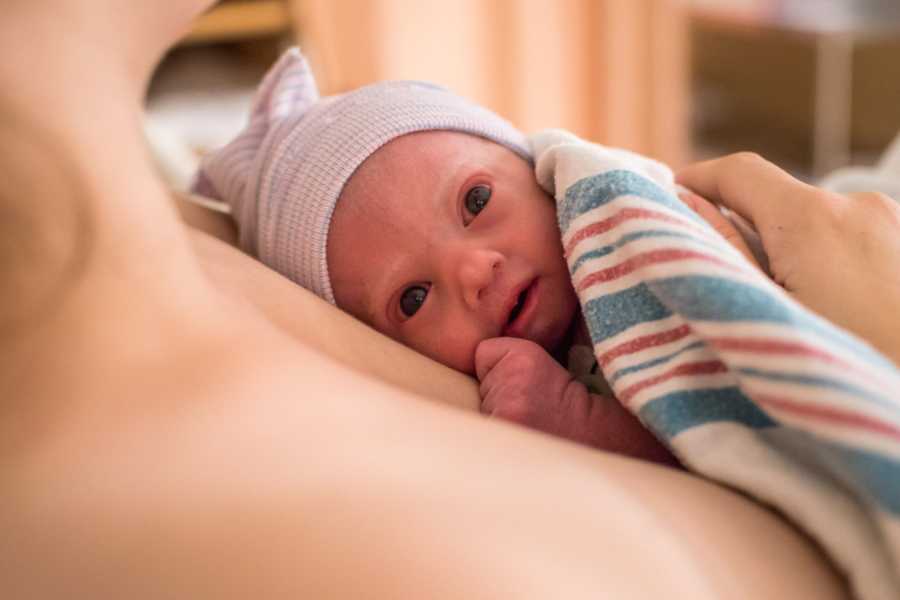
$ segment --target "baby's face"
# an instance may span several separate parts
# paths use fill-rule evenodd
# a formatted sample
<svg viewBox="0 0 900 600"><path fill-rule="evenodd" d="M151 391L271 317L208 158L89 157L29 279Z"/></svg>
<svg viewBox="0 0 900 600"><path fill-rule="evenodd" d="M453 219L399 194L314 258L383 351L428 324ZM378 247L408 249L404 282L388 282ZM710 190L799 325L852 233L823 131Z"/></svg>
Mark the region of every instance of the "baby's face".
<svg viewBox="0 0 900 600"><path fill-rule="evenodd" d="M368 158L347 183L332 219L327 251L329 273L338 306L389 336L449 366L468 373L474 372L474 352L480 341L505 335L529 339L552 351L563 339L578 306L563 254L553 200L537 185L530 165L504 146L477 137L455 132L437 131L413 133L393 140Z"/></svg>

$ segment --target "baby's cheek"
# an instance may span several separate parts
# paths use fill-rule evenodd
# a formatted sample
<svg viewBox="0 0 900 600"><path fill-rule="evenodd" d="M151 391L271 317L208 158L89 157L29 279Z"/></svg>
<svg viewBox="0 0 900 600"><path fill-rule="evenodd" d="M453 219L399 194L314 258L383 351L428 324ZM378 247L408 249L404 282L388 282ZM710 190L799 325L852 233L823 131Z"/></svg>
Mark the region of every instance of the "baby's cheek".
<svg viewBox="0 0 900 600"><path fill-rule="evenodd" d="M406 343L411 348L446 366L470 375L475 376L475 355L478 344L485 338L471 333L467 335L462 331L457 330L454 334L451 329L446 335L434 335L435 331L429 331L427 335L419 337Z"/></svg>

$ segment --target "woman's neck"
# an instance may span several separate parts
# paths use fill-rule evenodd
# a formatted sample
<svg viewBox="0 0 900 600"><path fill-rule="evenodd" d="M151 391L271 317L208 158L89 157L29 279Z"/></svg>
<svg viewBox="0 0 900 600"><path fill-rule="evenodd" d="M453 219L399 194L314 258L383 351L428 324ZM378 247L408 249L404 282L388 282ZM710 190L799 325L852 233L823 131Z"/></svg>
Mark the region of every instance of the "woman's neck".
<svg viewBox="0 0 900 600"><path fill-rule="evenodd" d="M80 0L61 0L54 2L14 2L6 8L0 26L0 146L0 241L12 251L0 253L0 279L17 292L0 298L0 330L33 320L47 301L61 304L69 290L90 274L96 274L137 295L147 281L170 281L166 294L175 298L180 276L192 268L188 240L166 192L146 155L142 129L142 96L153 66L167 44L189 20L191 13L168 15L170 2L145 2L124 11L119 0L97 0L88 11ZM178 2L199 9L208 1Z"/></svg>

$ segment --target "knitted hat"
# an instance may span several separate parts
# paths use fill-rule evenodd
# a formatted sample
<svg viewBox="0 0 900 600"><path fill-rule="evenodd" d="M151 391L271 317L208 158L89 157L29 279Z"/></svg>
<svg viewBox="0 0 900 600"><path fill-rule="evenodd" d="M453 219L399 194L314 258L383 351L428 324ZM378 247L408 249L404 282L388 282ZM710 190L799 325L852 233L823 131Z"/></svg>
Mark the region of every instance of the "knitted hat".
<svg viewBox="0 0 900 600"><path fill-rule="evenodd" d="M377 83L340 95L320 99L309 64L297 48L289 49L261 82L247 126L231 143L203 159L192 191L227 203L238 226L241 249L331 303L336 304L327 269L326 249L330 223L337 201L347 181L366 158L391 140L408 133L430 130L450 130L473 134L504 145L529 161L531 157L524 135L499 116L440 87L423 82L401 81Z"/></svg>

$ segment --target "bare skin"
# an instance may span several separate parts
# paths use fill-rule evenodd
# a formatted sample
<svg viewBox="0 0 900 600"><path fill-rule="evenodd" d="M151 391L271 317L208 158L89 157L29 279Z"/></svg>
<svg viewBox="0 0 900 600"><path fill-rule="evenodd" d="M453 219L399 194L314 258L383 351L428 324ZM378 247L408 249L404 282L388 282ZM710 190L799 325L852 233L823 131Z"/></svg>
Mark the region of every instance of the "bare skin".
<svg viewBox="0 0 900 600"><path fill-rule="evenodd" d="M0 78L7 92L0 106L0 167L8 184L0 193L0 239L18 254L0 264L0 280L19 293L0 294L0 441L0 574L8 597L136 598L285 598L308 597L434 598L659 597L721 598L844 597L840 582L810 545L776 517L741 497L682 474L574 447L423 400L344 367L272 319L303 307L321 318L300 294L263 310L229 287L241 285L209 261L229 256L227 247L208 237L207 251L192 243L144 155L139 123L140 97L153 63L205 2L97 2L12 0L0 22ZM48 97L58 102L57 111L44 111ZM652 543L633 532L653 530ZM316 325L298 318L298 330Z"/></svg>

